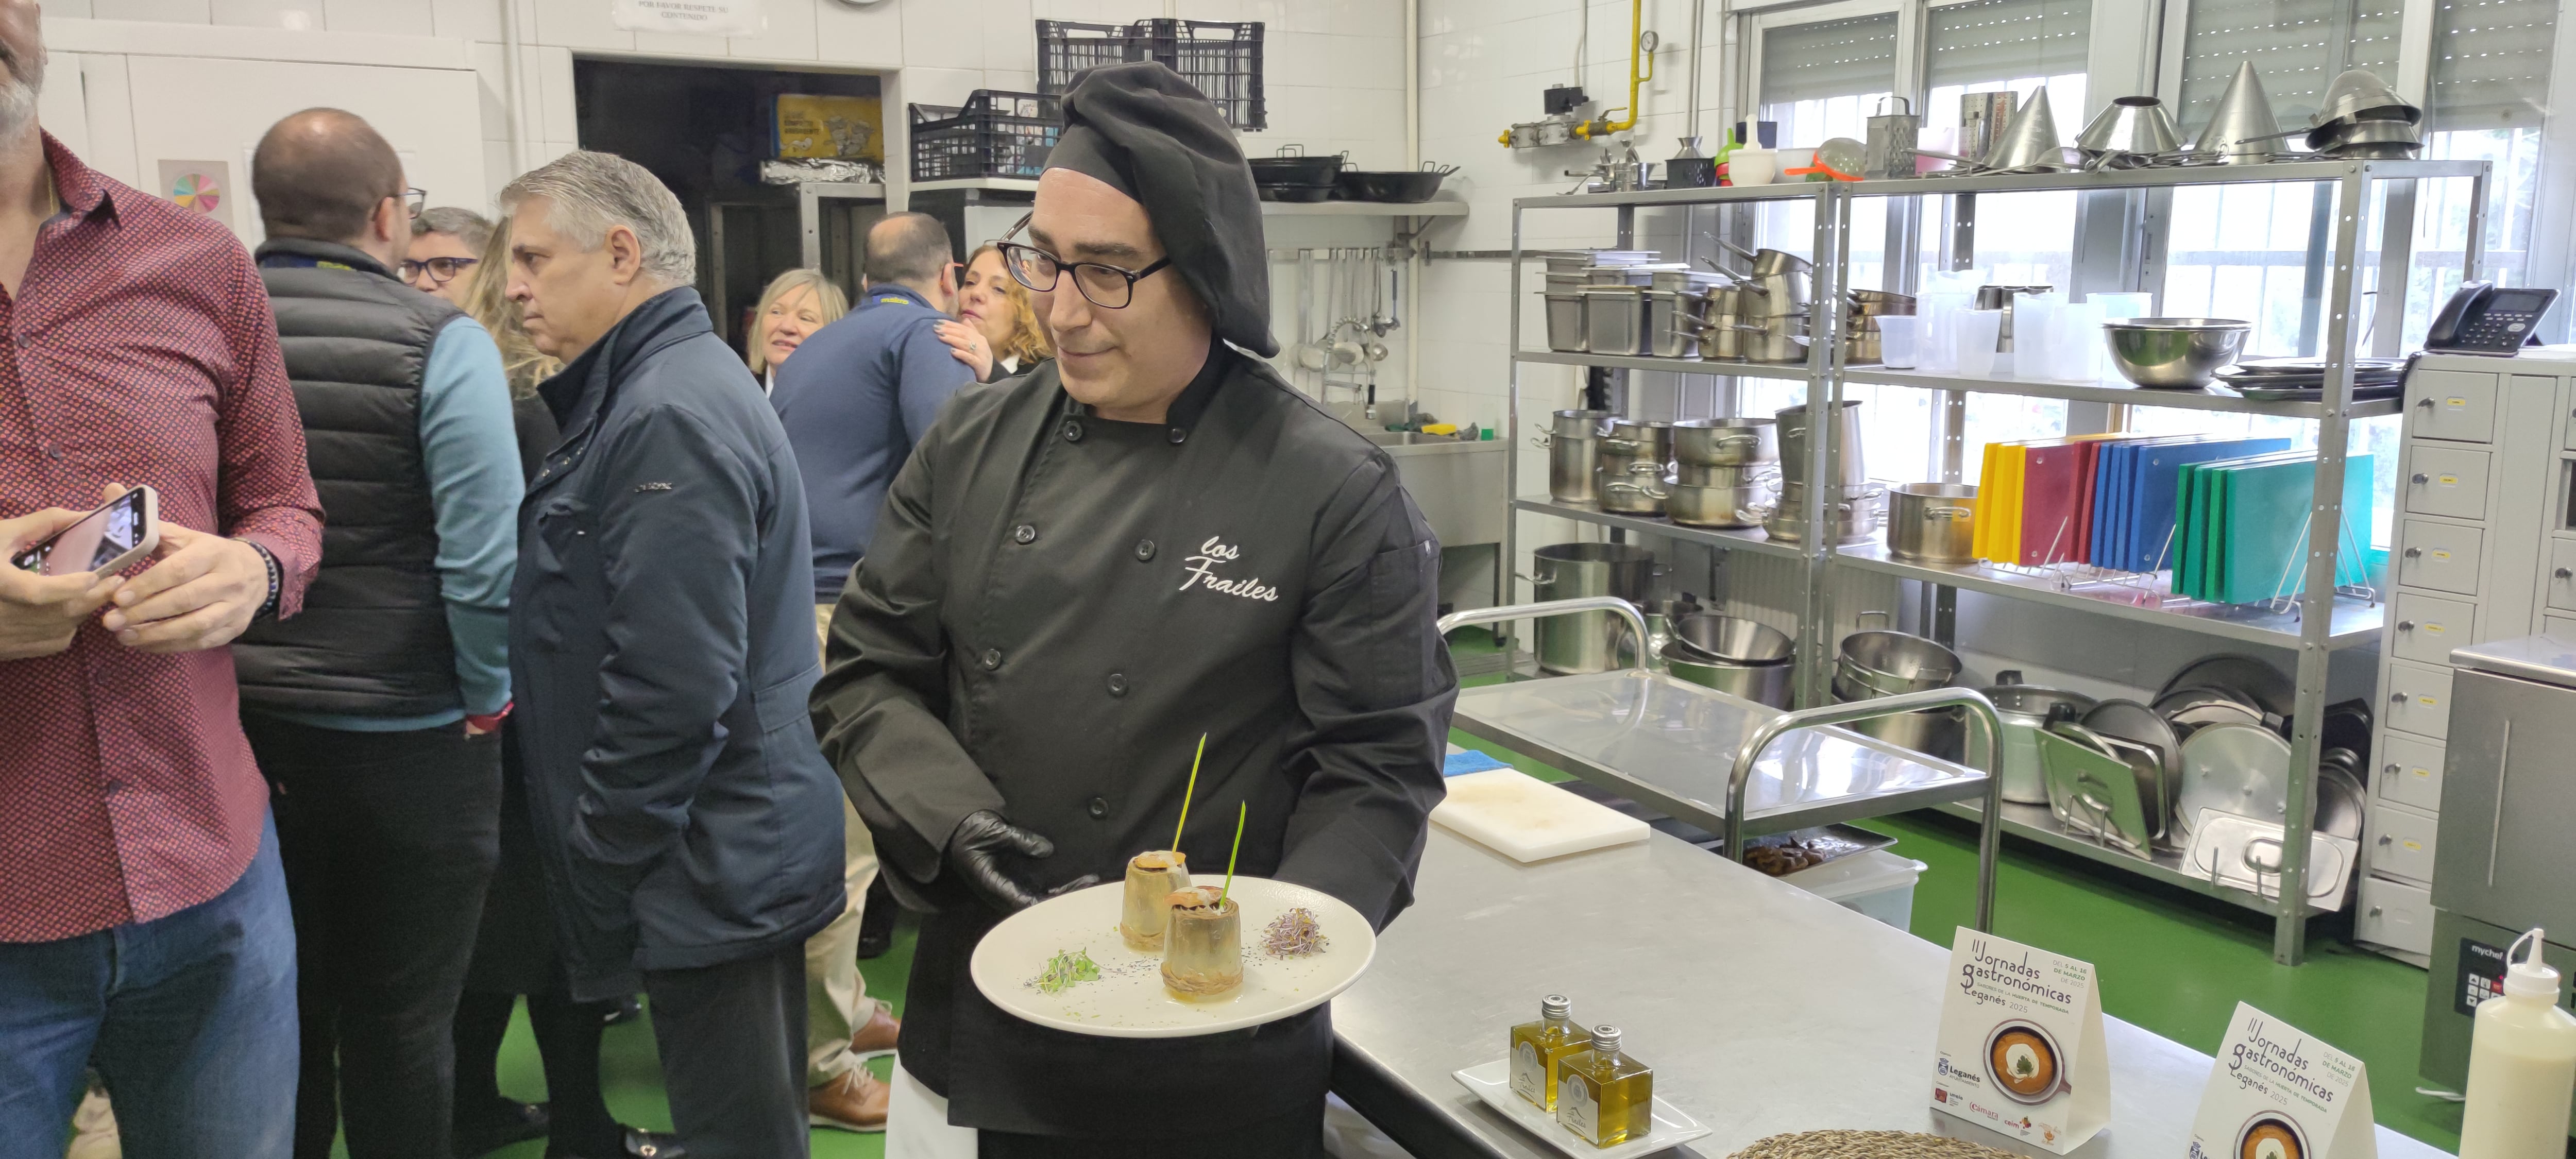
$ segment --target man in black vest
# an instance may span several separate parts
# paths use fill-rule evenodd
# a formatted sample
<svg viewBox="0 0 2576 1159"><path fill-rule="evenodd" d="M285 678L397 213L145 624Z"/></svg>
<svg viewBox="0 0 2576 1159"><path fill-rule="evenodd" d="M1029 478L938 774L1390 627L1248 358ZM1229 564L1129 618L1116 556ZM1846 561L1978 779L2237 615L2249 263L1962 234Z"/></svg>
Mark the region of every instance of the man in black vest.
<svg viewBox="0 0 2576 1159"><path fill-rule="evenodd" d="M501 782L498 722L510 703L506 612L516 557L515 512L524 491L503 367L489 334L453 305L397 281L414 211L395 150L361 118L338 110L312 109L282 119L258 143L251 176L269 240L258 249L326 518L322 566L298 618L255 626L234 645L245 728L271 790L297 935L302 1046L296 1156L325 1159L343 1113L351 1157L448 1159L454 1060L450 1028L497 850Z"/></svg>

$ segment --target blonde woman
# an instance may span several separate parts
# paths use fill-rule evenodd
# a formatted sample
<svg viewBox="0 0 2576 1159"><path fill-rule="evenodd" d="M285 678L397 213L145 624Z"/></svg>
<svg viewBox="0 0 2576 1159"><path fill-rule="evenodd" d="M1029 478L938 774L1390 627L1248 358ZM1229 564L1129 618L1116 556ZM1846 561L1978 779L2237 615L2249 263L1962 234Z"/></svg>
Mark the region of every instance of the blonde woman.
<svg viewBox="0 0 2576 1159"><path fill-rule="evenodd" d="M755 310L752 331L747 340L746 363L761 379L765 392L774 390L776 370L811 334L848 314L846 294L815 268L798 268L781 273L768 284Z"/></svg>
<svg viewBox="0 0 2576 1159"><path fill-rule="evenodd" d="M561 362L538 352L521 323L519 306L507 298L509 235L505 222L502 228L493 228L482 246L482 259L470 268L471 284L460 305L490 333L501 353L505 371L514 400L534 399L537 386L562 368ZM535 450L541 456L551 445Z"/></svg>
<svg viewBox="0 0 2576 1159"><path fill-rule="evenodd" d="M958 303L959 322L941 324L938 335L952 347L952 355L976 370L979 381L989 382L1026 373L1053 356L1052 343L1037 318L1027 290L1007 273L998 246L988 242L973 252L962 273ZM973 336L982 336L989 357L970 343Z"/></svg>

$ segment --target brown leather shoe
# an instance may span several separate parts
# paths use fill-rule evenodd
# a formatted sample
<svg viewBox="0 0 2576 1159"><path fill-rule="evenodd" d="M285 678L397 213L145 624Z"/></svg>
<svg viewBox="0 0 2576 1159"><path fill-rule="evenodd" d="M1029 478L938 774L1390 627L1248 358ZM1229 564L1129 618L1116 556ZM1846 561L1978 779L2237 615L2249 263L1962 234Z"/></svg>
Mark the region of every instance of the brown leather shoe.
<svg viewBox="0 0 2576 1159"><path fill-rule="evenodd" d="M859 1132L882 1132L887 1123L890 1088L865 1068L860 1066L841 1078L809 1090L809 1124Z"/></svg>
<svg viewBox="0 0 2576 1159"><path fill-rule="evenodd" d="M863 1060L893 1054L897 1049L901 1022L892 1016L885 1005L880 1002L871 1018L852 1034L850 1050Z"/></svg>

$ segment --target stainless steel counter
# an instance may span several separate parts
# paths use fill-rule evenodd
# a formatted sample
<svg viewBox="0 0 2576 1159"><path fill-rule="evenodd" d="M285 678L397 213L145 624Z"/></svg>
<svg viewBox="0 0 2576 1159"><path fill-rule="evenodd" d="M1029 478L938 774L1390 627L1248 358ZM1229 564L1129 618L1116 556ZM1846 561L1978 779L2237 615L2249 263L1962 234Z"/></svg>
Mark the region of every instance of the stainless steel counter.
<svg viewBox="0 0 2576 1159"><path fill-rule="evenodd" d="M1501 1058L1507 1026L1532 1018L1543 993L1569 994L1578 1023L1621 1025L1629 1049L1657 1069L1656 1092L1712 1127L1714 1134L1668 1155L1719 1158L1769 1134L1833 1128L1910 1130L1961 1136L2028 1155L2045 1153L1931 1110L1929 1094L1946 950L1660 833L1645 843L1523 866L1434 826L1423 861L1416 903L1382 936L1370 971L1332 1007L1339 1044L1334 1088L1420 1158L1539 1159L1558 1153L1482 1106L1452 1079L1451 1071ZM2179 1159L2211 1064L2209 1056L2111 1018L2112 1128L2073 1153L2081 1159ZM2444 1153L2381 1127L2379 1159L2431 1159Z"/></svg>

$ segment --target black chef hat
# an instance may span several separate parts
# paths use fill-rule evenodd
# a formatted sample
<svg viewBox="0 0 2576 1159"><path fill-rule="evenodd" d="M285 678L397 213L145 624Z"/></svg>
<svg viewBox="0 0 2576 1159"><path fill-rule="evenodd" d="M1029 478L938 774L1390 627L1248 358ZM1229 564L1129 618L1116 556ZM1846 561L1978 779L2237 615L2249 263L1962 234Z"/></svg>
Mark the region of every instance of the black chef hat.
<svg viewBox="0 0 2576 1159"><path fill-rule="evenodd" d="M1233 133L1213 104L1173 70L1155 61L1097 67L1078 74L1062 102L1066 127L1047 164L1101 179L1142 204L1173 266L1209 309L1214 335L1261 356L1274 356L1280 349L1269 331L1269 278L1260 208L1252 177Z"/></svg>

